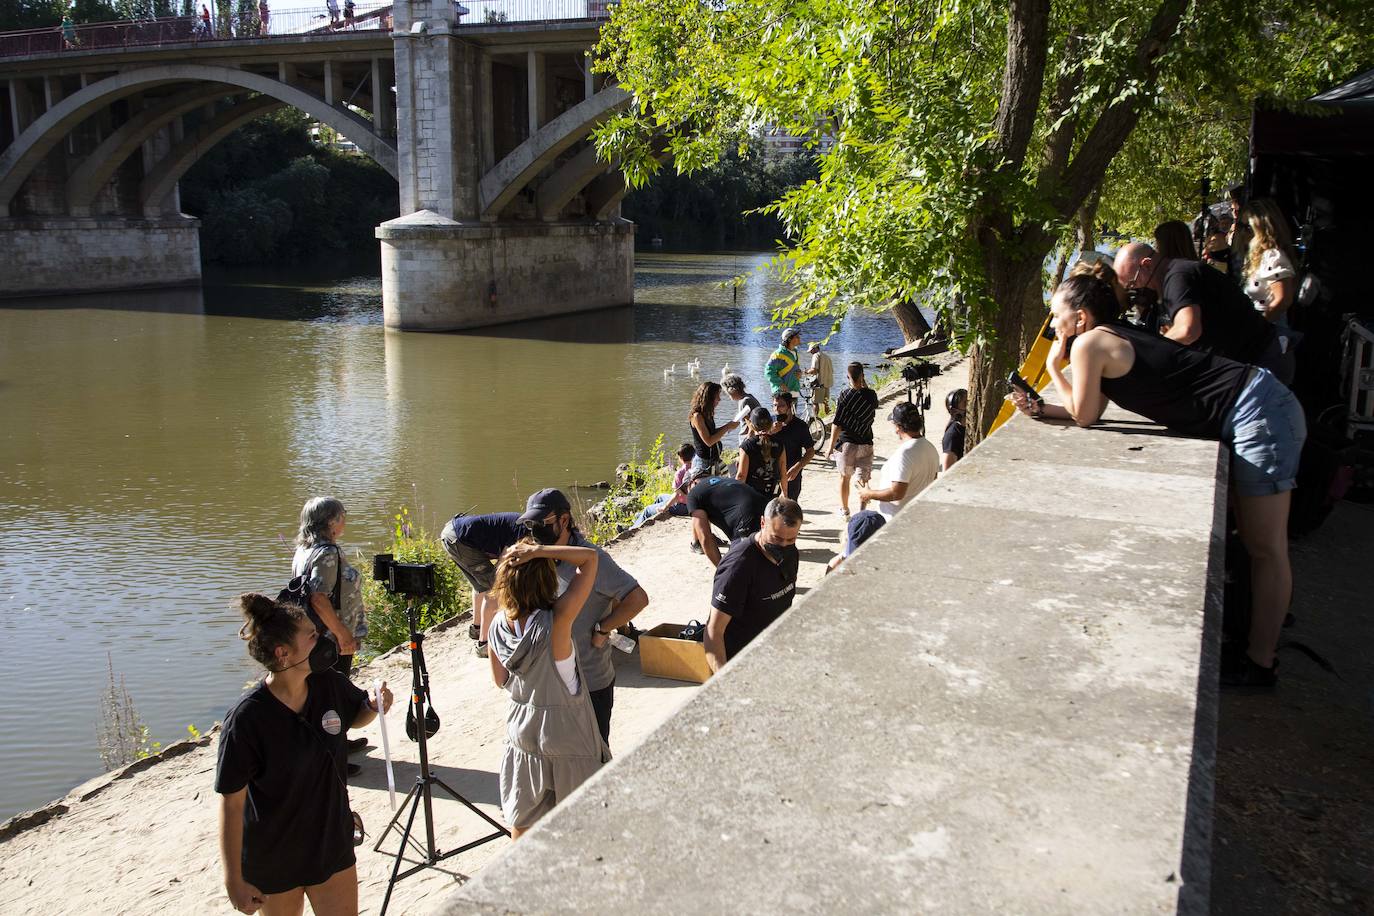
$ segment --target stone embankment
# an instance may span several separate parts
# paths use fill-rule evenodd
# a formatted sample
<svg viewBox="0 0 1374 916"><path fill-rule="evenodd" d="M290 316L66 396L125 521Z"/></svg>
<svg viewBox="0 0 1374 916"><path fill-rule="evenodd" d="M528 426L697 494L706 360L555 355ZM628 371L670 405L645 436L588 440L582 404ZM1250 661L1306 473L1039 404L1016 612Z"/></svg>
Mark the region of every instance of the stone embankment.
<svg viewBox="0 0 1374 916"><path fill-rule="evenodd" d="M6 913L101 912L138 913L231 912L222 890L217 841L218 798L214 792L215 746L213 733L198 741L173 745L157 757L93 780L43 809L16 817L0 829L0 896ZM474 657L465 627L449 625L434 629L425 644L434 701L444 724L428 746L436 774L490 815L499 819L497 768L504 732L505 694L492 685L487 661ZM637 623L644 627L707 617L713 570L705 559L688 551L689 527L684 519L670 519L620 536L608 547L618 562L641 581L652 601ZM611 745L614 753L624 755L667 720L701 688L687 683L643 677L636 655L618 657L617 686ZM369 839L358 855L362 912L378 911L394 859L371 848L391 815L377 724L361 732L373 742L350 789L351 802L366 822ZM825 562L841 547L844 527L838 504L838 479L831 462L818 460L806 471L802 502L807 514L801 540L800 594L820 583ZM391 913L426 913L511 844L500 840L459 855L398 885ZM482 824L455 802L438 799L434 805L437 846L450 849L482 834ZM398 702L388 717L399 797L412 785L418 766L416 745L404 739L404 705ZM400 695L410 682L408 655L396 649L365 666L357 680L385 679ZM945 426L944 392L965 385L966 373L961 363L936 379L930 423L932 438ZM889 424L879 421L877 452L884 456L895 444ZM839 774L817 771L817 782L831 785Z"/></svg>

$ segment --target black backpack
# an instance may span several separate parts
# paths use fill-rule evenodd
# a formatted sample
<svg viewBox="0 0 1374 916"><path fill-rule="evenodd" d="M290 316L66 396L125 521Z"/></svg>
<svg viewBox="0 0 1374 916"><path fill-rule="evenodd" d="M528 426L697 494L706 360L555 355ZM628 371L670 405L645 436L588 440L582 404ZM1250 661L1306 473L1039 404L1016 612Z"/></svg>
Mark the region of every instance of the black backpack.
<svg viewBox="0 0 1374 916"><path fill-rule="evenodd" d="M333 642L333 637L311 605L310 598L309 577L307 573L293 577L279 593L276 600L280 603L299 606L315 626L319 635L317 642L311 653L311 669L315 669L314 659L320 654L329 651L325 644L327 640ZM338 555L336 583L330 597L331 606L337 613L340 608L343 571L343 560L341 551L337 545L331 545Z"/></svg>

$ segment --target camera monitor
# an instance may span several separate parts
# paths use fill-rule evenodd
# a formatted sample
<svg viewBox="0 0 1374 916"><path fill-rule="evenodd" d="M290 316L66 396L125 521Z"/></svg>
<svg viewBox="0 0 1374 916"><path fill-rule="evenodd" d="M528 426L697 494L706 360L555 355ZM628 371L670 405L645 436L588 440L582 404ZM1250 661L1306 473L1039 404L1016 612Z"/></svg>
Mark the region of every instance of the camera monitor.
<svg viewBox="0 0 1374 916"><path fill-rule="evenodd" d="M414 564L397 562L392 554L379 554L374 556L373 578L384 586L388 592L399 594L414 598L425 598L433 596L435 592L435 564Z"/></svg>

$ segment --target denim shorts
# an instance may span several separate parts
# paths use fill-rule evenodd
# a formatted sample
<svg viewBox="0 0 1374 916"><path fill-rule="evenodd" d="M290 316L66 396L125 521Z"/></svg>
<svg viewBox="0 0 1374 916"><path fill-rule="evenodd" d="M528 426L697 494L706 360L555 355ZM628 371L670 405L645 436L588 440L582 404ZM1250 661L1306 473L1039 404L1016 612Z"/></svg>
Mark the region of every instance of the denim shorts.
<svg viewBox="0 0 1374 916"><path fill-rule="evenodd" d="M1295 488L1301 452L1307 433L1304 413L1295 396L1267 370L1257 368L1242 390L1229 416L1223 425L1222 439L1232 450L1231 485L1235 493L1242 496L1274 495Z"/></svg>

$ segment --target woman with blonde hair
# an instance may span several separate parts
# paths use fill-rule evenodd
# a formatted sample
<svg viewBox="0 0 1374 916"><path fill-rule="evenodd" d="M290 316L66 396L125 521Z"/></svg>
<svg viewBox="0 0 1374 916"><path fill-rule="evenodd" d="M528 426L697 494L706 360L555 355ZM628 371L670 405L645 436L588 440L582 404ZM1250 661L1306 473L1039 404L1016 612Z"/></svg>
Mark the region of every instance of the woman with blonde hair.
<svg viewBox="0 0 1374 916"><path fill-rule="evenodd" d="M1287 219L1274 201L1268 198L1256 198L1242 208L1242 220L1247 223L1252 234L1244 266L1245 291L1268 321L1288 326L1286 312L1296 299L1297 280L1292 257L1293 251L1292 236Z"/></svg>
<svg viewBox="0 0 1374 916"><path fill-rule="evenodd" d="M611 758L602 736L574 648L572 627L595 582L598 558L594 548L545 545L528 536L506 550L498 566L493 592L501 612L489 628L489 656L494 683L508 692L507 736L500 772L501 811L516 839ZM571 583L560 597L557 562L566 562L577 569Z"/></svg>

